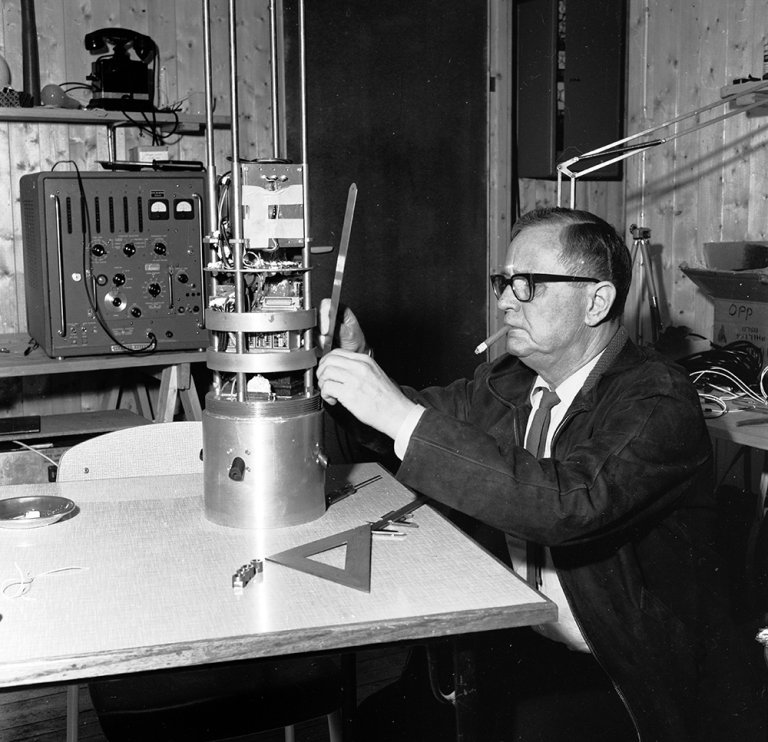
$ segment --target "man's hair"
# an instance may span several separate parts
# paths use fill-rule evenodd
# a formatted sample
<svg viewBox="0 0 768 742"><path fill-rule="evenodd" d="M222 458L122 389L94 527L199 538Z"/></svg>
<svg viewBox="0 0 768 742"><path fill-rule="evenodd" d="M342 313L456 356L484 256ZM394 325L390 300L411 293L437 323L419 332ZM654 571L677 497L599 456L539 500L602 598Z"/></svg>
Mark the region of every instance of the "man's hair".
<svg viewBox="0 0 768 742"><path fill-rule="evenodd" d="M537 208L524 214L514 223L511 233L511 241L526 228L543 225L561 225L560 240L562 247L561 262L576 274L611 282L616 290L616 298L606 319L611 320L621 318L631 282L631 258L628 248L614 228L601 218L587 211L556 207Z"/></svg>

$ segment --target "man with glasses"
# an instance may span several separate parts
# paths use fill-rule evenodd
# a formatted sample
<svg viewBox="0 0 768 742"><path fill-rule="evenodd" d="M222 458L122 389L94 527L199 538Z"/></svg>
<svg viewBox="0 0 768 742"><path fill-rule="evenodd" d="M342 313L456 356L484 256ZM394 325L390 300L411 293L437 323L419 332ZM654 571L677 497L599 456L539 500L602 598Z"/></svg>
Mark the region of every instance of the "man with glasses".
<svg viewBox="0 0 768 742"><path fill-rule="evenodd" d="M668 742L764 738L765 707L757 702L758 681L739 658L730 622L725 571L715 549L718 520L713 498L711 448L696 393L684 372L650 350L635 347L620 322L632 275L628 248L610 225L588 212L550 207L525 214L514 226L504 265L494 271L490 279L506 328L506 354L496 361L479 365L473 379L419 391L395 384L366 352L365 339L353 315L346 313L340 334L342 347L321 358L317 373L322 396L331 406L338 402L363 424L357 432L374 448L387 436L402 462L396 477L407 486L505 533L514 569L558 604L559 622L535 628L538 634L508 656L511 674L524 684L515 691L515 731L493 728L489 740L648 740Z"/></svg>

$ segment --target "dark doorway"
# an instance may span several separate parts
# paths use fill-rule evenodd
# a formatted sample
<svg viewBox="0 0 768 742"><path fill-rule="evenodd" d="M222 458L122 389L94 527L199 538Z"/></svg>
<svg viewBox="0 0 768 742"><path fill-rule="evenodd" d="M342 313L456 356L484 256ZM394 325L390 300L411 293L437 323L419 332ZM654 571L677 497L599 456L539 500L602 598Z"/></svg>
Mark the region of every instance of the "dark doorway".
<svg viewBox="0 0 768 742"><path fill-rule="evenodd" d="M477 361L472 349L485 337L487 292L487 64L486 0L421 0L417 3L400 0L338 0L306 3L307 106L312 244L338 247L348 189L353 181L359 188L341 300L355 310L383 368L398 381L417 386L444 382L472 373ZM298 106L291 71L297 69L296 2L286 0L289 153L300 155ZM313 257L313 301L330 295L337 251Z"/></svg>

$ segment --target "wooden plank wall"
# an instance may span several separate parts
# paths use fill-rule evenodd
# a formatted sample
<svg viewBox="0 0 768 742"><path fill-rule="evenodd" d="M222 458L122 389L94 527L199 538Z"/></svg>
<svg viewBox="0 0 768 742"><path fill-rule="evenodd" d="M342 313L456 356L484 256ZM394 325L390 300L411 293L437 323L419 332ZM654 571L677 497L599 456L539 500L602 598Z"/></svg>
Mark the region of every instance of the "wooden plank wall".
<svg viewBox="0 0 768 742"><path fill-rule="evenodd" d="M575 206L591 209L616 226L629 239L629 224L637 224L651 229L651 251L656 268L665 325L684 326L711 338L713 318L712 304L680 270L681 263L703 266L702 245L706 242L767 239L768 226L768 116L750 117L740 115L679 138L626 161L624 183L580 183ZM763 72L763 50L768 41L768 0L630 0L628 23L627 128L629 134L641 131L720 99L720 88L737 78L760 77ZM522 210L556 201L553 182L521 181L520 188ZM648 313L639 291L641 276L636 268L634 295L629 305L627 326L637 334L636 315ZM705 121L727 111L722 105L699 119ZM693 119L678 124L677 132L695 123ZM649 340L647 328L641 326L643 340ZM663 136L675 132L673 127L657 134Z"/></svg>
<svg viewBox="0 0 768 742"><path fill-rule="evenodd" d="M104 27L122 27L151 36L159 47L158 69L161 73L156 101L185 110L189 93L204 90L202 0L35 0L41 87L49 83L85 82L95 58L84 47L85 34ZM57 169L71 170L70 159L82 170L101 170L97 161L110 158L106 129L98 126L0 123L0 285L0 333L26 331L23 261L18 185L23 174L50 170L58 163ZM270 95L268 0L251 0L237 4L241 154L247 158L272 156ZM0 384L0 415L74 411L98 408L105 392L94 379L70 378L66 375L58 378L37 378ZM229 113L229 53L226 0L212 0L212 70L217 113ZM4 0L0 6L0 51L12 71L12 87L23 89L23 75L20 0ZM171 158L205 160L204 137L188 135L169 139ZM128 149L136 144L152 145L151 137L128 128L118 130L117 157L126 160ZM224 155L232 150L229 130L217 130L215 141L217 168L219 175L231 169ZM86 90L72 90L72 96L85 103L91 96Z"/></svg>
<svg viewBox="0 0 768 742"><path fill-rule="evenodd" d="M627 218L650 226L663 265L663 285L672 324L690 327L711 338L713 315L711 303L680 270L681 263L703 266L702 245L709 242L766 238L768 229L766 197L768 118L740 115L679 138L633 161L627 176L626 200ZM768 38L768 1L744 0L722 3L711 0L681 3L668 0L633 1L630 23L632 46L637 52L636 61L630 63L630 72L636 82L636 93L629 101L630 130L656 124L720 99L720 88L738 78L763 75L763 52ZM700 119L706 121L727 110L722 105Z"/></svg>
<svg viewBox="0 0 768 742"><path fill-rule="evenodd" d="M703 242L723 240L765 239L768 222L766 147L768 117L739 116L678 139L627 162L624 182L580 183L576 204L602 215L628 237L631 223L649 227L665 322L710 335L712 322L712 303L680 272L680 263L701 264ZM718 99L720 87L737 77L761 76L763 50L768 34L768 0L686 0L630 0L628 24L627 128L631 134ZM150 34L159 44L165 95L169 103L183 101L190 92L203 88L201 0L36 0L41 83L83 81L93 60L83 47L84 33L104 26L122 26ZM18 201L18 179L24 173L50 169L56 161L72 159L88 170L108 156L106 134L100 127L0 123L0 196L9 208L0 209L0 333L25 330L21 234ZM238 3L243 94L240 99L243 148L254 156L269 156L269 103L267 0ZM57 410L90 409L97 404L88 390L66 394L60 382L53 390L43 378L21 389L13 384L0 388L0 412ZM8 62L18 86L22 74L20 0L5 0L0 7L0 51ZM226 22L226 0L213 0L214 75L218 112L228 110ZM518 184L521 209L555 202L554 182L523 180ZM185 137L173 149L175 157L203 158L202 138ZM635 326L634 315L646 313L638 270L628 314L630 330ZM224 134L217 138L217 166L221 172L229 167L223 156L229 148ZM136 140L134 131L119 135L119 156Z"/></svg>

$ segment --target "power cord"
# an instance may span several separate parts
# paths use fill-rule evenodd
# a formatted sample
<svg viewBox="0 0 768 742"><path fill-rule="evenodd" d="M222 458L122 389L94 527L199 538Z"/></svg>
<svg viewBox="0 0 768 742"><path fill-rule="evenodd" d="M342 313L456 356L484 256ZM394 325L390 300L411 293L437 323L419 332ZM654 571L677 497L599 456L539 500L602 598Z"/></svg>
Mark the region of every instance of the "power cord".
<svg viewBox="0 0 768 742"><path fill-rule="evenodd" d="M149 341L146 346L137 349L126 345L114 334L102 314L96 298L92 292L91 281L93 274L91 259L92 258L89 247L92 235L91 228L90 211L83 181L79 168L76 162L72 160L62 160L53 165L52 170L55 170L58 165L66 163L71 164L75 169L85 223L85 229L83 233L82 257L83 265L83 283L89 306L102 329L115 344L127 353L134 355L140 355L154 353L157 349L157 337L152 331L148 332Z"/></svg>
<svg viewBox="0 0 768 742"><path fill-rule="evenodd" d="M692 354L677 361L688 373L699 394L706 417L716 417L726 413L727 409L724 402L747 397L757 404L768 405L768 397L765 386L765 377L768 370L763 367L763 353L757 346L747 341L737 341L724 346L713 346L711 350ZM707 404L712 404L715 408L708 408Z"/></svg>

